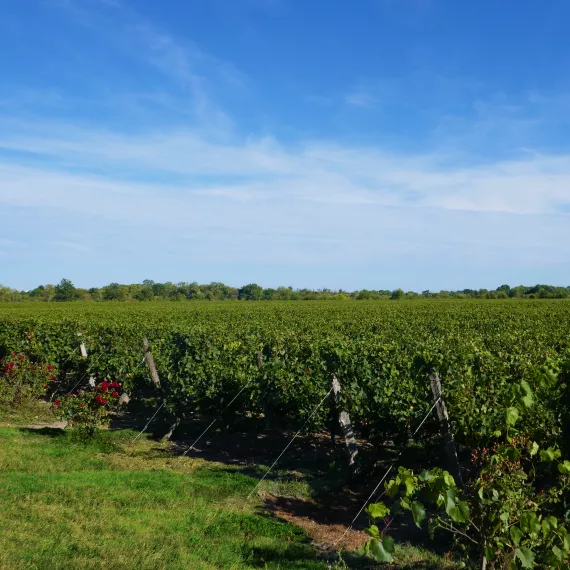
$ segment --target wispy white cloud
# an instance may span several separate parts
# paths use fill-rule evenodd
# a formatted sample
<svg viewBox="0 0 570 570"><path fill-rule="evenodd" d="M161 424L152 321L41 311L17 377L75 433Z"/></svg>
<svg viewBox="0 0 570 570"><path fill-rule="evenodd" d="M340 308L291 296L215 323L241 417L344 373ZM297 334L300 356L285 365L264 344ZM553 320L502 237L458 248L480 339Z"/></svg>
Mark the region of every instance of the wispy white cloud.
<svg viewBox="0 0 570 570"><path fill-rule="evenodd" d="M10 248L14 248L21 247L23 244L21 242L9 239L0 238L0 247Z"/></svg>
<svg viewBox="0 0 570 570"><path fill-rule="evenodd" d="M49 159L51 172L73 168L90 172L105 171L107 184L115 184L126 179L133 181L160 179L160 183L146 184L150 191L163 187L174 193L181 192L222 197L240 200L267 200L284 199L325 203L371 203L389 206L441 208L455 210L540 214L557 213L570 205L570 155L521 154L517 159L462 165L452 154L436 153L425 155L398 154L375 147L352 147L318 141L306 141L294 147L285 147L276 140L267 138L221 143L210 142L191 132L180 131L131 135L50 123L20 126L21 136L0 137L0 149L25 153L36 162ZM4 162L0 164L4 180L16 182L21 174L35 175L36 170Z"/></svg>
<svg viewBox="0 0 570 570"><path fill-rule="evenodd" d="M233 120L218 103L212 92L230 88L234 93L247 93L248 78L231 63L204 51L193 42L177 37L142 15L135 8L136 4L112 1L94 3L83 0L59 0L59 6L65 9L78 24L84 27L106 44L112 43L114 50L156 70L171 82L170 107L175 100L177 109L185 115L190 112L197 123L206 124L211 131L224 132L233 128ZM157 96L164 102L165 94L163 89L155 93L147 93L147 97ZM105 78L99 77L98 84L104 84ZM124 97L130 94L118 93ZM111 60L107 65L114 65Z"/></svg>
<svg viewBox="0 0 570 570"><path fill-rule="evenodd" d="M375 106L377 102L376 97L370 92L361 90L352 92L345 95L345 101L350 105L359 107L368 108Z"/></svg>
<svg viewBox="0 0 570 570"><path fill-rule="evenodd" d="M55 241L53 242L48 242L48 245L59 247L82 252L87 252L91 250L89 248L81 244L73 242L59 241Z"/></svg>
<svg viewBox="0 0 570 570"><path fill-rule="evenodd" d="M237 284L256 279L265 284L279 284L290 279L270 277L277 266L296 268L290 283L312 286L385 286L458 287L477 286L485 274L488 287L495 279L508 280L505 272L527 267L529 275L545 275L555 267L558 280L570 277L567 270L570 257L570 215L557 212L559 200L569 201L570 182L563 158L541 157L525 165L493 165L482 168L440 170L432 157L398 158L360 149L333 148L316 144L296 152L282 149L275 169L263 169L265 179L255 181L260 161L251 159L248 148L233 149L233 158L218 152L220 170L233 171L236 158L246 164L250 174L236 179L221 179L202 184L191 176L188 182L145 182L121 175L105 176L42 166L1 164L0 209L10 212L14 223L3 230L18 239L25 235L31 249L39 247L45 260L51 259L43 246L45 231L64 250L78 244L91 249L92 264L84 272L104 272L107 280L145 279L169 261L172 267L190 268L200 264L212 269L201 278L226 280ZM52 278L74 275L78 269L72 260ZM188 278L188 270L169 270L163 276L168 279ZM350 278L350 266L368 267L368 276ZM67 239L73 232L83 235L81 243ZM64 267L61 257L55 257L49 266ZM327 267L336 267L336 273L323 273Z"/></svg>

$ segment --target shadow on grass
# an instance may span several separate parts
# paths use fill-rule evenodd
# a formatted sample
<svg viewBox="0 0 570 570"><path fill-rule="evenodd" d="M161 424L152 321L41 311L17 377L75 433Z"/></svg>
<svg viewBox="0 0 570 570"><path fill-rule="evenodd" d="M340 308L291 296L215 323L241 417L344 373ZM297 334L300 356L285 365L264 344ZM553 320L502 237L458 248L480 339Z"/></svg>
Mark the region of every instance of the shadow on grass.
<svg viewBox="0 0 570 570"><path fill-rule="evenodd" d="M349 551L359 547L368 539L362 530L370 524L366 515L362 512L353 525L353 531L345 539L345 532L399 451L392 445L379 450L376 466L370 465L358 477L351 477L346 468L346 457L343 448L331 449L329 440L312 436L298 439L266 478L260 489L263 502L257 509L258 514L270 512L283 519L303 527L315 542L325 550L332 550L340 539L344 539L341 546ZM252 479L251 491L256 491L255 486L265 475L269 466L288 442L289 436L278 434L259 437L234 434L230 438L215 434L204 445L190 451L187 457L200 457L225 464L228 473L238 472ZM420 529L405 515L392 521L387 533L399 543L409 542L439 557L450 548L449 537L441 534L435 541L430 539L427 529ZM397 464L412 468L426 467L442 461L436 446L406 448ZM351 554L351 568L377 568L370 559ZM421 569L442 568L436 563L420 561L420 565L409 564L393 567ZM174 453L178 454L189 449L180 443L173 445ZM371 502L378 500L380 489Z"/></svg>
<svg viewBox="0 0 570 570"><path fill-rule="evenodd" d="M292 569L297 568L310 570L311 568L322 569L322 562L317 559L313 548L307 544L290 544L284 549L261 547L244 544L241 550L241 554L244 561L249 565L255 568L267 568L270 563L271 567L284 568ZM313 556L314 560L310 561Z"/></svg>
<svg viewBox="0 0 570 570"><path fill-rule="evenodd" d="M342 560L348 569L353 570L374 570L383 568L393 570L442 570L441 562L437 560L429 560L431 561L419 560L410 562L396 563L392 563L388 566L384 563L377 562L368 557L352 552L344 552L342 555Z"/></svg>
<svg viewBox="0 0 570 570"><path fill-rule="evenodd" d="M37 428L33 428L23 427L18 429L19 431L27 434L39 435L44 436L51 438L68 438L69 434L62 428L45 427Z"/></svg>
<svg viewBox="0 0 570 570"><path fill-rule="evenodd" d="M134 437L135 433L127 430L98 430L92 435L87 435L78 430L49 427L22 427L17 429L21 433L32 436L41 436L50 440L50 443L60 446L72 446L74 450L80 452L84 451L90 453L113 453L119 451L122 443L132 441Z"/></svg>

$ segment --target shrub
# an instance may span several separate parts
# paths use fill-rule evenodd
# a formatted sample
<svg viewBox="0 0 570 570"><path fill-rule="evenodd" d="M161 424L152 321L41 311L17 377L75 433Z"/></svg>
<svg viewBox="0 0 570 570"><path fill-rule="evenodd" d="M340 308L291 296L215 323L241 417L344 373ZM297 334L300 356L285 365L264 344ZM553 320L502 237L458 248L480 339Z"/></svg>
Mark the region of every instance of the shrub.
<svg viewBox="0 0 570 570"><path fill-rule="evenodd" d="M119 406L119 391L122 385L118 382L104 380L92 387L77 390L75 394L71 393L54 400L52 407L53 412L58 419L67 421L76 431L78 436L92 437L98 429L109 424L110 419L108 414Z"/></svg>
<svg viewBox="0 0 570 570"><path fill-rule="evenodd" d="M47 365L30 361L26 355L13 352L10 357L0 361L0 405L6 405L17 408L26 402L39 396L49 389L50 382L55 381L54 368L52 365Z"/></svg>

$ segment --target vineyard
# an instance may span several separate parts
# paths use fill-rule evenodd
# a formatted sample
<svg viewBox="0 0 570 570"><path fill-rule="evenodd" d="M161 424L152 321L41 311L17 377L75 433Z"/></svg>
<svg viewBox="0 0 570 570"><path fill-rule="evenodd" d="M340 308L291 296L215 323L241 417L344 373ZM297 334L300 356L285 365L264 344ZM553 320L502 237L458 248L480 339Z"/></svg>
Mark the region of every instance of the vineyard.
<svg viewBox="0 0 570 570"><path fill-rule="evenodd" d="M256 304L208 303L178 306L169 303L148 305L16 305L0 307L0 349L5 355L13 351L56 366L58 378L74 385L81 376L92 375L98 378L121 378L128 392L144 391L147 396L166 401L165 408L179 420L191 415L216 416L245 385L238 404L227 414L250 416L269 415L283 427L299 427L308 417L315 405L330 390L332 373L338 377L342 385L342 403L358 430L373 440L406 439L412 426L422 419L433 402L427 375L434 370L440 373L457 441L471 447L486 445L504 422L504 410L510 406L513 384L525 381L532 385L537 403L524 418L526 432L548 445L562 441L561 400L557 385L544 380L566 366L570 356L570 304L563 301L485 302L396 304L288 303ZM143 337L147 337L160 374L161 389L154 392L143 360ZM312 430L327 428L328 410L326 405L310 420ZM434 419L422 434L427 438L439 427ZM78 332L90 357L80 356ZM68 389L64 381L57 389Z"/></svg>
<svg viewBox="0 0 570 570"><path fill-rule="evenodd" d="M388 441L404 446L427 415L426 422L414 438L416 444L432 442L441 435L437 415L429 413L434 403L429 377L437 372L459 454L492 447L516 435L568 457L570 393L566 381L570 365L570 303L563 300L495 300L491 301L450 301L384 302L226 303L30 304L0 306L0 359L13 353L24 354L33 362L52 363L54 380L45 396L53 401L79 386L87 385L89 377L120 383L133 402L143 402L150 412L162 406L157 420L174 428L192 420L210 421L219 417L229 429L237 422L253 430L268 428L293 431L302 427L304 432L335 432L339 408L348 412L359 441L366 441L369 452ZM146 338L160 376L160 386L153 385L146 363L142 340ZM338 401L327 397L334 376L342 386ZM83 343L89 357L81 356L79 342ZM465 467L465 477L477 477ZM518 555L523 568L529 561Z"/></svg>

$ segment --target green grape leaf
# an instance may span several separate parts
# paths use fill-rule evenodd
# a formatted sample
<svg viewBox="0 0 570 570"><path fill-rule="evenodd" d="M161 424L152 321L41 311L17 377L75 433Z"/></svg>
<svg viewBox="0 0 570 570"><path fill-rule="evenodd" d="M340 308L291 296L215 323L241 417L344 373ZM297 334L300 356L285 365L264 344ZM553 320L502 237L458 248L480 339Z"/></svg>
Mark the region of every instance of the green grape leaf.
<svg viewBox="0 0 570 570"><path fill-rule="evenodd" d="M390 512L390 510L384 503L380 502L378 503L374 503L369 505L366 510L367 514L373 519L382 519L386 517Z"/></svg>
<svg viewBox="0 0 570 570"><path fill-rule="evenodd" d="M525 568L533 568L534 564L535 554L528 548L526 547L521 549L517 548L515 551L515 555L520 561L524 569Z"/></svg>
<svg viewBox="0 0 570 570"><path fill-rule="evenodd" d="M424 507L422 503L418 501L414 501L411 508L414 521L416 525L420 529L422 523L425 519L427 515Z"/></svg>
<svg viewBox="0 0 570 570"><path fill-rule="evenodd" d="M463 501L459 501L456 506L451 508L448 513L454 522L461 523L467 523L469 519L469 508L467 502Z"/></svg>
<svg viewBox="0 0 570 570"><path fill-rule="evenodd" d="M394 545L393 539L387 536L383 536L382 541L373 539L370 545L370 552L375 559L380 562L384 562L389 563L393 561Z"/></svg>
<svg viewBox="0 0 570 570"><path fill-rule="evenodd" d="M510 535L516 547L517 546L518 547L523 536L524 536L522 531L516 526L511 526L510 531Z"/></svg>
<svg viewBox="0 0 570 570"><path fill-rule="evenodd" d="M519 418L519 413L517 409L513 407L509 407L506 411L506 422L508 426L514 426L518 420Z"/></svg>
<svg viewBox="0 0 570 570"><path fill-rule="evenodd" d="M371 525L371 526L365 529L364 529L367 534L373 538L377 539L380 537L380 533L379 528L375 525Z"/></svg>

